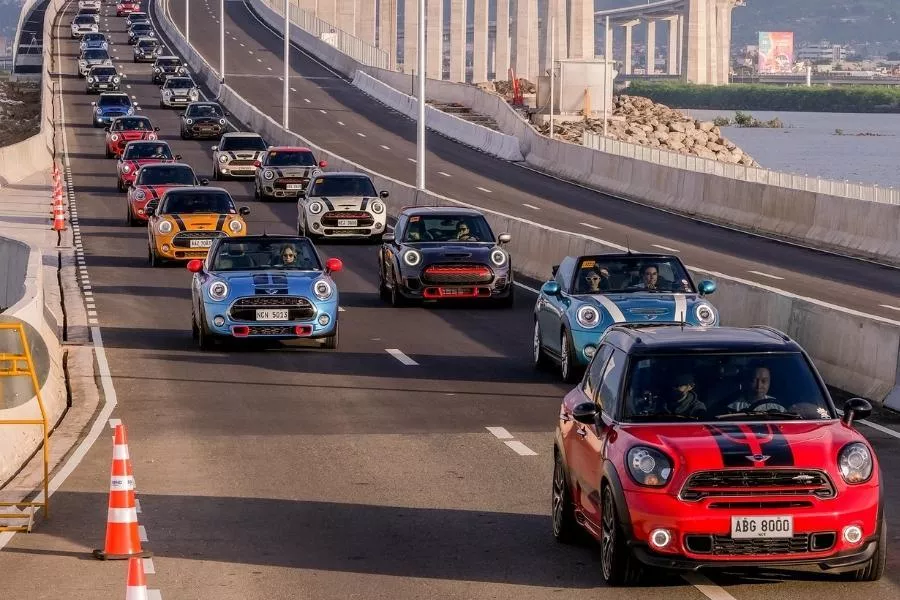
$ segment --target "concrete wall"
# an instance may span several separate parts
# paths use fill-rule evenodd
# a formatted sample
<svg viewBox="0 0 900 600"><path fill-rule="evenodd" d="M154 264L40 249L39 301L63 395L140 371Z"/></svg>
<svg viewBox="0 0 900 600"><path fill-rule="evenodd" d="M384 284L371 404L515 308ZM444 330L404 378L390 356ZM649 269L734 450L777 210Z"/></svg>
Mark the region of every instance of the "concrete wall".
<svg viewBox="0 0 900 600"><path fill-rule="evenodd" d="M696 278L714 278L720 288L711 299L720 310L725 324L739 326L764 324L776 327L792 336L808 350L828 384L881 402L897 384L900 367L900 322L877 318L821 302L789 294L777 289L721 274L691 269ZM567 255L622 249L608 246L596 238L564 231L476 206L485 214L495 231L512 233L513 240L509 247L518 273L541 280L549 278L551 266ZM228 86L222 86L219 99L233 115L273 144L302 144L310 147L335 170L354 170L371 175L378 189L389 190L388 209L393 216L405 205L442 205L473 206L462 202L427 192L419 192L414 187L374 172L332 153L295 133L284 130L277 122L254 107ZM203 68L203 63L194 57L191 68ZM514 126L518 116L510 110L509 120ZM170 24L165 24L166 32L175 32ZM300 33L295 41L304 39Z"/></svg>

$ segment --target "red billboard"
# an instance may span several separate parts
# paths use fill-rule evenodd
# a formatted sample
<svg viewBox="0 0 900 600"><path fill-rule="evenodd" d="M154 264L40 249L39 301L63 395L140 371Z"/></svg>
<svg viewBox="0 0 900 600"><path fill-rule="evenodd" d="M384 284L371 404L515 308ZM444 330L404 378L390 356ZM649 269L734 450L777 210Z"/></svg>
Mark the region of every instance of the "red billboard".
<svg viewBox="0 0 900 600"><path fill-rule="evenodd" d="M758 68L758 72L762 74L785 73L790 73L794 62L794 32L759 32Z"/></svg>

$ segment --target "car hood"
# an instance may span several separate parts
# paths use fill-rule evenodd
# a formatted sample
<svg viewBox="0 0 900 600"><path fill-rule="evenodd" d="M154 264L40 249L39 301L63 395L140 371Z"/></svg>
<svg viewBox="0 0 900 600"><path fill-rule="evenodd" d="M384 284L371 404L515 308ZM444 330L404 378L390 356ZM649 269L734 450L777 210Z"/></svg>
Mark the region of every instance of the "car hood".
<svg viewBox="0 0 900 600"><path fill-rule="evenodd" d="M230 160L257 160L266 151L262 150L237 150L233 151L227 150L220 150L216 152L216 156L225 155Z"/></svg>
<svg viewBox="0 0 900 600"><path fill-rule="evenodd" d="M418 250L422 254L423 262L452 262L456 261L461 262L481 261L489 259L490 251L496 246L491 242L458 242L456 243L437 243L407 244L406 247Z"/></svg>
<svg viewBox="0 0 900 600"><path fill-rule="evenodd" d="M694 308L699 303L711 304L697 294L661 293L646 293L635 292L624 294L611 294L579 295L574 297L581 303L590 303L603 310L616 322L673 321L684 321L688 323L698 323Z"/></svg>
<svg viewBox="0 0 900 600"><path fill-rule="evenodd" d="M220 120L225 118L224 117L204 116L196 117L190 116L192 117L184 117L187 119L191 119L194 124L203 124L207 123L214 124L219 124Z"/></svg>
<svg viewBox="0 0 900 600"><path fill-rule="evenodd" d="M308 166L297 166L275 167L267 166L263 168L273 171L276 177L311 177L314 172L318 169L318 167Z"/></svg>
<svg viewBox="0 0 900 600"><path fill-rule="evenodd" d="M165 88L173 94L176 95L187 95L195 87L184 87L176 88Z"/></svg>
<svg viewBox="0 0 900 600"><path fill-rule="evenodd" d="M192 187L184 184L171 184L169 185L141 185L133 188L134 191L140 190L144 192L146 197L143 199L148 201L153 200L159 201L167 190L179 187Z"/></svg>
<svg viewBox="0 0 900 600"><path fill-rule="evenodd" d="M323 196L321 197L310 197L310 201L318 201L323 203L328 210L366 210L370 203L378 199L377 197L353 196L331 196L329 197Z"/></svg>
<svg viewBox="0 0 900 600"><path fill-rule="evenodd" d="M864 440L860 434L839 421L830 419L819 422L813 421L752 423L725 422L702 424L624 424L620 426L622 432L636 441L663 450L688 472L726 468L783 467L826 468L832 470L836 467L836 457L841 447L850 442Z"/></svg>
<svg viewBox="0 0 900 600"><path fill-rule="evenodd" d="M311 287L314 282L323 277L323 273L316 271L303 271L299 272L273 269L264 271L236 271L214 272L215 277L226 281L231 288L230 297L256 295L303 295L308 297L311 301L315 300ZM326 277L335 289L333 281Z"/></svg>

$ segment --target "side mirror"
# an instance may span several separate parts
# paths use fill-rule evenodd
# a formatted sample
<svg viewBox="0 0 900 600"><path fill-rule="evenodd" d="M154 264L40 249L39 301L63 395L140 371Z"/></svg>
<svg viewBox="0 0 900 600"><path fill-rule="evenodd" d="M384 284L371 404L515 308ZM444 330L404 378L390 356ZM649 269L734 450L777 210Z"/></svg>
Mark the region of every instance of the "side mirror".
<svg viewBox="0 0 900 600"><path fill-rule="evenodd" d="M104 131L109 132L110 130L110 126L105 126L104 129Z"/></svg>
<svg viewBox="0 0 900 600"><path fill-rule="evenodd" d="M145 215L149 218L155 216L156 212L156 211L155 207L146 207L144 210Z"/></svg>
<svg viewBox="0 0 900 600"><path fill-rule="evenodd" d="M872 411L872 407L870 403L864 399L858 397L849 399L844 405L844 414L842 420L846 425L850 426L855 419L864 419L870 415Z"/></svg>
<svg viewBox="0 0 900 600"><path fill-rule="evenodd" d="M154 127L154 131L157 132L161 131L160 130L160 127L156 126L158 127Z"/></svg>
<svg viewBox="0 0 900 600"><path fill-rule="evenodd" d="M260 168L262 165L261 161L257 160L258 161L254 161L254 163L253 163L256 168Z"/></svg>
<svg viewBox="0 0 900 600"><path fill-rule="evenodd" d="M395 235L392 233L386 233L382 235L382 241L385 243L393 243L395 240Z"/></svg>
<svg viewBox="0 0 900 600"><path fill-rule="evenodd" d="M342 261L338 258L330 258L326 260L326 272L331 273L340 272L343 267Z"/></svg>
<svg viewBox="0 0 900 600"><path fill-rule="evenodd" d="M134 101L136 102L132 102L132 104L135 108L136 107L138 106L138 102Z"/></svg>
<svg viewBox="0 0 900 600"><path fill-rule="evenodd" d="M91 104L91 106L95 106L93 107L97 106L96 102L92 101Z"/></svg>
<svg viewBox="0 0 900 600"><path fill-rule="evenodd" d="M134 187L134 181L128 181L126 184L127 187L129 188Z"/></svg>
<svg viewBox="0 0 900 600"><path fill-rule="evenodd" d="M193 273L197 273L201 271L203 267L203 262L198 259L193 259L188 262L186 266L187 270Z"/></svg>
<svg viewBox="0 0 900 600"><path fill-rule="evenodd" d="M557 281L548 281L541 287L541 292L549 296L556 296L560 294L560 287Z"/></svg>
<svg viewBox="0 0 900 600"><path fill-rule="evenodd" d="M177 154L173 156L175 160L181 160L183 155Z"/></svg>
<svg viewBox="0 0 900 600"><path fill-rule="evenodd" d="M709 280L704 280L699 283L698 288L700 295L704 296L713 294L716 290L716 282Z"/></svg>
<svg viewBox="0 0 900 600"><path fill-rule="evenodd" d="M384 199L388 198L390 194L389 193L387 190L383 190L379 192L379 197L383 199Z"/></svg>
<svg viewBox="0 0 900 600"><path fill-rule="evenodd" d="M319 166L322 168L326 168L328 166L328 162L324 160L323 160L319 162Z"/></svg>
<svg viewBox="0 0 900 600"><path fill-rule="evenodd" d="M506 244L510 242L511 242L511 234L507 233L503 233L498 236L498 240L499 244Z"/></svg>
<svg viewBox="0 0 900 600"><path fill-rule="evenodd" d="M179 113L178 116L180 117L184 117L185 115L185 113L181 112L183 113Z"/></svg>
<svg viewBox="0 0 900 600"><path fill-rule="evenodd" d="M560 265L553 265L551 269L552 276L554 276L555 277L558 271Z"/></svg>
<svg viewBox="0 0 900 600"><path fill-rule="evenodd" d="M201 178L199 181L199 182L201 186L205 186L209 184L209 179L205 178Z"/></svg>
<svg viewBox="0 0 900 600"><path fill-rule="evenodd" d="M218 150L218 146L217 145L213 145L211 148L212 151L214 152Z"/></svg>
<svg viewBox="0 0 900 600"><path fill-rule="evenodd" d="M242 206L244 207L240 207L238 211L241 216L246 216L250 214L250 208L246 206Z"/></svg>
<svg viewBox="0 0 900 600"><path fill-rule="evenodd" d="M598 413L596 404L593 402L584 402L574 407L572 415L575 421L580 423L592 425L596 424L596 418Z"/></svg>

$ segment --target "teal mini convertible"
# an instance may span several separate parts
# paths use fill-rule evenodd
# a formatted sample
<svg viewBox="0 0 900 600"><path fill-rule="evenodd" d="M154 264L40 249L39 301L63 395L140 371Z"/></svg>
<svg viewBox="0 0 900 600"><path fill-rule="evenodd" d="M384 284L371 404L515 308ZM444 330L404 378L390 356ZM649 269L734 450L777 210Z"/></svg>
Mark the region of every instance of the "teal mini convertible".
<svg viewBox="0 0 900 600"><path fill-rule="evenodd" d="M590 362L602 334L612 325L624 323L681 323L687 326L711 327L720 325L718 311L704 298L715 291L716 283L705 279L696 286L681 260L672 255L632 253L575 256L569 256L553 269L553 279L543 284L534 308L533 358L536 368L559 363L563 381L573 382Z"/></svg>

